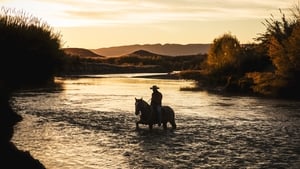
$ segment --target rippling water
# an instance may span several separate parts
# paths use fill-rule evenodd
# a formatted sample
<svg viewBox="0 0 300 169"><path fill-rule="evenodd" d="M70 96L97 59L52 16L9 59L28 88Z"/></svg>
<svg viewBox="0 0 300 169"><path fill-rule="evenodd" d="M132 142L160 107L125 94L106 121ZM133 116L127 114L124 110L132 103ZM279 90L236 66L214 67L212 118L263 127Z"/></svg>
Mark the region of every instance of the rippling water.
<svg viewBox="0 0 300 169"><path fill-rule="evenodd" d="M19 149L29 151L34 157L38 159L49 169L88 169L111 168L297 168L300 164L300 102L237 96L224 96L200 92L179 91L180 87L190 87L194 85L193 81L141 78L132 75L99 76L75 78L56 78L61 87L45 89L21 91L14 94L13 101L15 110L23 116L24 120L16 126L13 141ZM175 110L178 129L164 131L156 125L151 133L146 126L142 126L140 131L135 131L135 121L139 118L134 115L134 98L142 98L149 101L151 93L150 86L157 84L164 96L163 104L171 106Z"/></svg>

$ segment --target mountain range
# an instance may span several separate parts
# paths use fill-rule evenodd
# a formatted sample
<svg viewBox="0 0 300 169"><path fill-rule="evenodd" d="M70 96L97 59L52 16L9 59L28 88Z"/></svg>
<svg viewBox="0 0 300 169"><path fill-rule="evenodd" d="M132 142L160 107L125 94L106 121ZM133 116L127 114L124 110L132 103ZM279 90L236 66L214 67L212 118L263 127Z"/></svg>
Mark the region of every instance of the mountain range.
<svg viewBox="0 0 300 169"><path fill-rule="evenodd" d="M136 51L142 50L162 55L173 56L195 55L198 54L205 54L209 51L210 44L188 44L184 45L180 44L146 44L142 45L136 44L138 45L134 45L116 46L103 48L93 49L89 49L89 50L98 55L108 57L117 57L125 55L132 53Z"/></svg>
<svg viewBox="0 0 300 169"><path fill-rule="evenodd" d="M82 48L64 48L64 50L63 48L64 52L70 55L78 56L87 58L91 57L94 58L98 57L101 58L99 57L103 58L105 56L99 55L90 50Z"/></svg>

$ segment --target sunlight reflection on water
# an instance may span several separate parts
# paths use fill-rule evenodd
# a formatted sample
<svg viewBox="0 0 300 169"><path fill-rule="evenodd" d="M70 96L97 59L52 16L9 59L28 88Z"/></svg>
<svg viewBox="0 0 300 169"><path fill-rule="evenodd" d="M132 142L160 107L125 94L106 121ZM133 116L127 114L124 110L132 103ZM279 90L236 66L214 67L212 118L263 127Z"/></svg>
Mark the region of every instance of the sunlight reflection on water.
<svg viewBox="0 0 300 169"><path fill-rule="evenodd" d="M194 81L163 79L153 79L129 75L102 76L74 78L56 78L57 82L61 83L63 90L50 92L41 90L37 91L28 91L16 93L14 97L14 109L24 117L23 121L16 126L13 142L23 150L27 150L37 158L50 169L62 168L67 169L88 168L92 169L107 168L203 168L284 168L299 157L298 151L300 142L300 134L299 121L300 103L296 101L289 101L237 96L223 96L200 91L180 91L180 87L194 87ZM178 128L175 132L165 133L161 130L155 130L151 135L144 130L135 133L135 122L137 118L134 114L134 98L142 98L149 102L152 91L150 87L155 84L159 86L163 96L163 104L171 106L175 111Z"/></svg>
<svg viewBox="0 0 300 169"><path fill-rule="evenodd" d="M161 80L157 79L135 78L114 77L112 78L94 78L92 79L88 78L72 79L64 80L63 85L64 89L63 93L67 98L68 102L65 104L72 104L72 106L76 106L89 109L103 111L123 111L127 112L132 113L134 109L134 98L142 98L149 102L151 93L150 87L155 84L159 86L161 91L164 96L163 100L164 104L172 106L172 104L177 102L179 100L185 100L184 92L179 91L180 87L190 87L194 85L194 81L176 80ZM195 100L191 100L192 103L198 102L196 97Z"/></svg>

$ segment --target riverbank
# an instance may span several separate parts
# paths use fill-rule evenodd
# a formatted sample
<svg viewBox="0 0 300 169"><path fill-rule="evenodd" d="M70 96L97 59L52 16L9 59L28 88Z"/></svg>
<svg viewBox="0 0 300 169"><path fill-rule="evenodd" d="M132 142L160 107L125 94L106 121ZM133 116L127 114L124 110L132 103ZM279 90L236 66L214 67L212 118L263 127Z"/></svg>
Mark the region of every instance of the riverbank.
<svg viewBox="0 0 300 169"><path fill-rule="evenodd" d="M175 71L173 72L134 72L128 73L124 72L118 73L112 73L90 74L77 74L63 75L58 77L68 78L66 77L75 78L87 78L85 77L94 78L117 77L124 77L122 78L129 77L138 78L161 79L165 79L182 80L193 81L195 82L193 86L185 87L186 86L180 87L180 91L195 91L193 92L201 91L205 91L214 94L230 96L242 96L257 97L269 99L274 99L295 100L299 100L298 98L282 97L269 95L265 95L253 92L249 89L245 90L241 90L236 84L229 81L225 84L221 85L210 84L207 78L200 75L199 71Z"/></svg>
<svg viewBox="0 0 300 169"><path fill-rule="evenodd" d="M8 99L3 96L5 92L2 92L0 98L0 153L0 168L20 168L20 167L36 169L45 169L44 165L37 159L32 156L29 151L25 151L18 149L12 141L12 138L14 134L15 126L22 122L23 118L23 117L13 110Z"/></svg>

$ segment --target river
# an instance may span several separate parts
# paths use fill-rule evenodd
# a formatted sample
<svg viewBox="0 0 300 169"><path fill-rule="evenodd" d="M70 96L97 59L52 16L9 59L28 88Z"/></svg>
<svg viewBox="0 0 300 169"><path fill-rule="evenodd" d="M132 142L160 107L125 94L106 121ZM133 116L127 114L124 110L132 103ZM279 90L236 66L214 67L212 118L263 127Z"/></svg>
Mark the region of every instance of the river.
<svg viewBox="0 0 300 169"><path fill-rule="evenodd" d="M15 132L12 140L19 149L30 152L34 158L38 159L49 169L66 169L153 168L249 168L283 168L296 169L300 164L300 101L271 99L243 96L230 96L213 94L202 91L181 91L180 87L193 87L194 81L167 79L160 79L140 77L141 74L121 74L117 75L99 75L76 77L56 77L59 87L44 88L32 90L22 90L15 93L12 97L13 109L25 119L15 126ZM148 126L141 125L141 130L135 130L135 122L139 119L134 113L135 98L142 98L148 102L152 91L150 87L155 84L163 94L163 104L171 106L175 111L175 117L178 129L164 131L162 127L154 126L153 131L149 133Z"/></svg>

